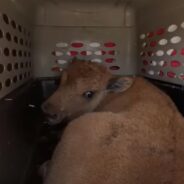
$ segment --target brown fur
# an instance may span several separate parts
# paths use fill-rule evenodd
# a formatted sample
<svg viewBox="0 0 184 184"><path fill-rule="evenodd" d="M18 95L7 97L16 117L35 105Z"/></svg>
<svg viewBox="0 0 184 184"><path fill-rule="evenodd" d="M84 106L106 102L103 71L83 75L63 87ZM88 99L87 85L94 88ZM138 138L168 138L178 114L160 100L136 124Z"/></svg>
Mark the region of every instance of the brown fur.
<svg viewBox="0 0 184 184"><path fill-rule="evenodd" d="M63 72L63 76L61 78L61 85L57 91L43 104L43 108L45 112L52 115L56 114L58 119L52 120L57 123L61 121L63 118L68 117L71 119L73 119L84 113L88 112L93 111L100 102L104 97L106 92L105 91L107 85L110 78L111 78L111 74L101 65L89 62L79 61L78 62L74 62L69 66L67 70ZM94 91L96 94L93 100L88 101L82 96L85 91Z"/></svg>
<svg viewBox="0 0 184 184"><path fill-rule="evenodd" d="M184 120L169 97L148 82L141 78L135 78L133 85L126 91L122 93L109 93L102 99L95 109L96 112L87 113L77 118L70 123L66 129L63 136L54 153L45 183L46 184L184 184ZM95 90L104 89L110 79L109 74L97 69L93 70L85 71L86 68L81 65L81 72L77 65L73 64L72 75L68 79L71 83L81 81L81 91L87 89L91 86L98 86ZM95 63L89 66L91 66L96 67ZM80 79L82 75L85 79ZM76 74L79 70L79 75Z"/></svg>

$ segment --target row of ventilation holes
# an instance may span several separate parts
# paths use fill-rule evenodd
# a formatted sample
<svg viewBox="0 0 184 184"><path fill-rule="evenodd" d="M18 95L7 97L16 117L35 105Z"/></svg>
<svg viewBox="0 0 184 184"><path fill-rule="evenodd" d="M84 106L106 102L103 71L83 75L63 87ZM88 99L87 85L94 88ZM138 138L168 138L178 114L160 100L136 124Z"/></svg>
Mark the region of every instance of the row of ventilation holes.
<svg viewBox="0 0 184 184"><path fill-rule="evenodd" d="M1 40L4 36L9 42L13 40L14 40L14 42L23 46L24 45L30 48L31 48L31 42L30 42L27 40L23 41L25 40L23 38L19 38L16 36L13 37L8 31L6 34L1 30L0 31L0 38ZM23 35L30 37L30 32L28 31L20 25L17 25L14 20L10 20L10 19L6 14L2 14L2 17L6 25L11 24L11 27L12 25L13 29L18 29L19 31L20 32L25 34ZM10 78L6 79L4 84L6 88L7 87L10 87L12 83L16 83L18 81L18 77L20 81L24 79L23 78L25 79L31 75L30 71L23 73L18 76L16 76L11 79ZM25 57L31 57L31 53L27 51L20 51L22 50L17 51L16 49L12 49L12 55L15 56L19 55L21 58L24 54ZM21 62L20 65L20 67L18 63L15 63L14 65L14 69L17 70L20 68L24 68L25 65L25 68L31 67L31 62L27 62L25 63ZM4 65L0 64L0 74L4 72L5 68L10 72L13 70L13 65L12 63L8 63L6 67ZM10 50L9 48L5 48L3 51L3 52L5 56L9 56L10 54ZM2 90L3 86L2 82L0 82L0 90ZM2 53L2 50L1 51Z"/></svg>
<svg viewBox="0 0 184 184"><path fill-rule="evenodd" d="M166 28L159 28L155 33L153 32L149 32L146 34L142 34L140 35L140 39L142 39L142 40L146 38L147 36L147 38L151 38L155 35L162 35L166 32L165 29ZM175 24L170 25L167 29L167 32L171 33L176 31L178 28L179 27ZM182 22L180 26L184 29L184 22Z"/></svg>
<svg viewBox="0 0 184 184"><path fill-rule="evenodd" d="M17 24L14 20L10 20L10 19L6 14L2 14L3 22L4 20L5 24L9 25L10 23L13 28L14 29L16 29L20 30L18 31L25 34L23 35L28 35L26 36L30 37L30 32L28 31L20 25Z"/></svg>
<svg viewBox="0 0 184 184"><path fill-rule="evenodd" d="M148 47L149 44L150 47L156 47L158 43L160 46L164 46L168 44L168 40L164 38L164 39L159 40L158 42L156 41L152 41L148 44L145 42L142 44L143 49L144 48ZM170 39L171 44L176 44L181 42L182 40L183 39L179 36L175 36Z"/></svg>
<svg viewBox="0 0 184 184"><path fill-rule="evenodd" d="M23 46L24 45L30 48L31 48L31 42L27 40L24 41L23 38L19 38L16 36L13 37L8 31L5 35L4 33L1 29L0 31L0 39L1 39L5 36L7 40L7 41L11 42L9 41L15 40L13 41L17 44L19 44Z"/></svg>
<svg viewBox="0 0 184 184"><path fill-rule="evenodd" d="M155 52L155 53L151 51L146 52L142 51L140 54L140 56L145 57L146 57L146 55L149 57L151 57L155 55L159 57L160 57L164 56L165 52L163 50L159 50ZM169 56L176 56L177 54L177 50L173 48L172 48L168 50L167 49L166 54ZM180 55L183 55L184 57L184 49L183 47L180 51Z"/></svg>
<svg viewBox="0 0 184 184"><path fill-rule="evenodd" d="M14 76L13 79L7 78L9 79L6 79L4 84L6 88L7 87L10 87L12 83L17 83L18 82L18 78L19 78L19 82L20 81L27 78L31 76L31 73L30 72L26 72L23 74L18 75L20 76ZM2 82L0 82L0 90L2 90L3 86Z"/></svg>
<svg viewBox="0 0 184 184"><path fill-rule="evenodd" d="M70 47L77 48L81 48L86 45L87 46L89 46L95 48L99 47L102 45L98 42L94 42L87 44L85 44L81 42L75 42L70 44L63 42L59 42L61 43L57 43L56 46L57 47L65 48L69 46L70 45L72 46ZM117 45L113 42L106 42L105 44L104 42L104 47L111 48L116 46Z"/></svg>
<svg viewBox="0 0 184 184"><path fill-rule="evenodd" d="M81 51L80 53L77 51L69 51L65 53L66 55L71 56L76 56L80 54L80 55L84 56L88 56L93 55L93 52L91 51ZM107 52L102 50L97 50L99 51L94 51L94 55L99 56L101 56L107 54L112 55L116 55L117 52L113 50L111 50ZM51 53L55 56L60 57L58 56L62 56L65 54L62 52L58 51L54 51Z"/></svg>
<svg viewBox="0 0 184 184"><path fill-rule="evenodd" d="M9 57L11 53L13 57L19 56L20 57L24 57L22 56L27 57L31 57L31 52L29 51L23 51L21 50L17 51L16 49L12 49L12 50L11 52L9 48L4 48L3 53L4 55L8 57L8 55Z"/></svg>
<svg viewBox="0 0 184 184"><path fill-rule="evenodd" d="M141 70L142 73L147 73L149 75L153 76L157 74L158 76L163 77L164 77L165 74L164 73L162 70L156 72L153 70L146 71L145 67L144 69L143 67ZM172 78L178 78L182 80L184 80L184 74L182 73L177 76L177 74L171 71L167 71L169 72L166 72L167 77Z"/></svg>
<svg viewBox="0 0 184 184"><path fill-rule="evenodd" d="M55 63L62 65L67 63L67 61L63 59L59 59L55 61L57 62ZM114 58L106 58L104 61L104 62L108 63L112 63L116 61L115 60ZM102 59L96 58L97 59L92 59L92 62L102 63L103 61Z"/></svg>
<svg viewBox="0 0 184 184"><path fill-rule="evenodd" d="M15 64L9 63L8 63L6 67L2 64L0 64L0 74L2 74L5 70L5 69L9 72L11 72L14 68L14 70L18 70L19 68L23 68L21 69L26 68L30 67L30 69L32 65L31 62L24 62L26 63L21 62L20 64L16 63Z"/></svg>
<svg viewBox="0 0 184 184"><path fill-rule="evenodd" d="M80 42L75 42L70 44L72 48L82 48L84 45L85 47L84 43ZM116 46L117 45L113 42L106 42L105 44L104 42L104 47L111 48ZM69 46L69 44L64 42L60 42L62 43L57 43L56 46L57 47L65 48ZM95 48L99 47L102 45L98 42L91 42L93 43L88 43L90 44L86 46L89 46ZM77 56L79 53L78 51L68 51L66 54L70 56ZM92 55L92 52L90 51L81 51L80 54L83 56L87 56ZM100 50L99 51L95 51L94 54L99 56L101 55L105 55L106 53L106 51ZM55 51L51 53L56 56L63 56L64 54L64 53L59 51ZM59 64L63 64L67 63L67 61L62 59L59 59L55 61L57 62L55 63ZM111 63L116 60L113 58L106 58L104 62ZM55 66L51 69L54 71L62 71L62 68L58 67L59 66ZM118 66L112 66L108 69L113 70L118 70L121 68ZM115 55L117 51L111 50L107 52L109 53L107 54L111 55ZM96 62L101 63L102 61L101 59L97 58L96 59L92 59L92 62Z"/></svg>
<svg viewBox="0 0 184 184"><path fill-rule="evenodd" d="M160 62L154 61L150 61L150 62L146 60L141 61L143 62L143 65L147 66L152 65L150 66L155 66L160 65L158 66L164 67L168 66L168 62L163 60L159 61ZM179 67L181 67L183 65L182 62L175 60L171 61L170 62L170 66L174 68Z"/></svg>

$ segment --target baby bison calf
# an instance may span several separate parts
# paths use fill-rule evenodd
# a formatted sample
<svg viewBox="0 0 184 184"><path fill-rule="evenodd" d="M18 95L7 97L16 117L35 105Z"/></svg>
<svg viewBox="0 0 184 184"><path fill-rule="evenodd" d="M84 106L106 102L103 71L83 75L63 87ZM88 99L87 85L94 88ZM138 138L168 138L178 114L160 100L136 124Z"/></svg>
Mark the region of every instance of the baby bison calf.
<svg viewBox="0 0 184 184"><path fill-rule="evenodd" d="M105 67L95 63L78 61L72 63L62 74L60 87L43 105L43 109L49 116L50 124L62 123L63 120L68 119L72 120L66 128L62 137L54 153L48 169L44 184L184 184L184 120L171 100L167 95L142 78L138 77L133 78L129 77L113 77Z"/></svg>

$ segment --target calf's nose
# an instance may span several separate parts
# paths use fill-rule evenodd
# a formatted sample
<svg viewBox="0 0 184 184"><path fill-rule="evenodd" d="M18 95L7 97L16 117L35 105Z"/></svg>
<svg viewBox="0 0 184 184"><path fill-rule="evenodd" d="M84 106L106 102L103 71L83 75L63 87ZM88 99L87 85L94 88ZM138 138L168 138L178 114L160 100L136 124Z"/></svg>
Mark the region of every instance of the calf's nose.
<svg viewBox="0 0 184 184"><path fill-rule="evenodd" d="M49 119L57 119L58 116L57 115L52 109L52 104L48 102L44 102L46 103L43 103L41 107L43 112L44 112L45 116Z"/></svg>
<svg viewBox="0 0 184 184"><path fill-rule="evenodd" d="M43 112L47 114L48 112L49 114L49 108L50 110L51 104L48 102L44 102L46 103L43 103L41 107Z"/></svg>

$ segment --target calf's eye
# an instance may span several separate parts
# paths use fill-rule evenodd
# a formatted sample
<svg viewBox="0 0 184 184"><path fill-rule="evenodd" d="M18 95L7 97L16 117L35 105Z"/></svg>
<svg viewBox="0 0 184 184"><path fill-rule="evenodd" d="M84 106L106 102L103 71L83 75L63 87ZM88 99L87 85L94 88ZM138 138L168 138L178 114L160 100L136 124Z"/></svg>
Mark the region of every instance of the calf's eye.
<svg viewBox="0 0 184 184"><path fill-rule="evenodd" d="M94 96L95 93L92 91L86 91L88 92L84 92L83 95L85 98L90 99Z"/></svg>

